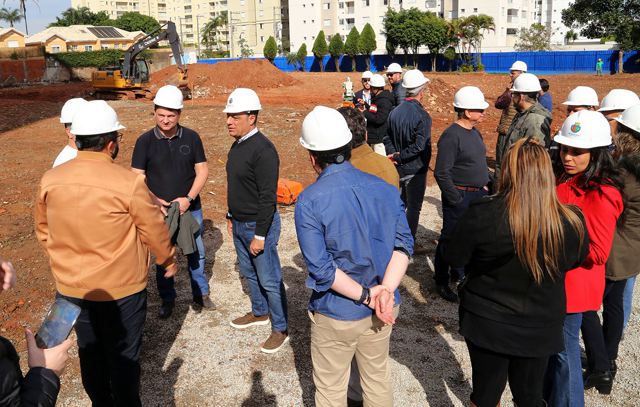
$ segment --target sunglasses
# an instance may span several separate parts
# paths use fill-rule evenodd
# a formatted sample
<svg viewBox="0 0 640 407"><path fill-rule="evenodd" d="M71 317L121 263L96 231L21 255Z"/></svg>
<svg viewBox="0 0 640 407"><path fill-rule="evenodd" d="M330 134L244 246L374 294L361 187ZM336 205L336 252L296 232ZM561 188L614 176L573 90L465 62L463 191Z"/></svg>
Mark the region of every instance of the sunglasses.
<svg viewBox="0 0 640 407"><path fill-rule="evenodd" d="M387 77L391 77L395 75L395 73L387 73L386 75Z"/></svg>
<svg viewBox="0 0 640 407"><path fill-rule="evenodd" d="M370 80L371 79L364 78L363 77L362 82L369 82Z"/></svg>

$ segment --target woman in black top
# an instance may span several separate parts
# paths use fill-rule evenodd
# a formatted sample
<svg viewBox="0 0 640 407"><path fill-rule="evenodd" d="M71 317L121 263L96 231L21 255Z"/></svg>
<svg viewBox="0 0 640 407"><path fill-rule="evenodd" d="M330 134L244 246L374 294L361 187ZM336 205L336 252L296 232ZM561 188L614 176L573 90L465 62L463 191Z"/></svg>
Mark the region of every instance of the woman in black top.
<svg viewBox="0 0 640 407"><path fill-rule="evenodd" d="M566 307L564 273L580 265L588 253L588 239L580 210L560 204L556 195L555 182L550 159L543 146L530 139L522 139L514 144L504 158L498 194L474 202L459 222L444 256L452 266L465 267L467 274L460 287L460 331L466 340L471 359L473 388L471 400L473 406L494 407L498 404L508 379L515 403L520 407L543 406L543 378L549 356L563 349L563 323Z"/></svg>

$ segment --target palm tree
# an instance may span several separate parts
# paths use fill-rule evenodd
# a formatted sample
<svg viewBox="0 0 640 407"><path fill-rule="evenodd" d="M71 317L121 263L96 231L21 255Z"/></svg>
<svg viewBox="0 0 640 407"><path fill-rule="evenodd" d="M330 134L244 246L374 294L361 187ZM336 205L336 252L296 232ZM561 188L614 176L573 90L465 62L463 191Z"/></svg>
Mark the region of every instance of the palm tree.
<svg viewBox="0 0 640 407"><path fill-rule="evenodd" d="M495 33L495 23L493 17L483 14L472 15L467 18L466 23L471 27L471 38L469 38L469 42L475 49L478 57L477 64L481 66L481 43L484 37L483 32L494 31Z"/></svg>
<svg viewBox="0 0 640 407"><path fill-rule="evenodd" d="M1 10L0 8L0 20L7 21L10 25L10 27L14 27L14 23L19 22L23 19L23 17L18 9L16 9L10 10L6 8L2 8Z"/></svg>
<svg viewBox="0 0 640 407"><path fill-rule="evenodd" d="M578 36L578 34L572 29L566 33L564 38L566 43L568 44L572 42L577 40Z"/></svg>
<svg viewBox="0 0 640 407"><path fill-rule="evenodd" d="M27 0L18 0L19 5L18 10L19 10L21 15L24 20L25 26L25 30L27 37L29 34L27 21L26 8L26 4ZM3 5L6 4L7 0L3 0ZM37 6L37 0L32 0Z"/></svg>
<svg viewBox="0 0 640 407"><path fill-rule="evenodd" d="M207 22L203 28L201 41L204 46L209 49L213 46L218 44L219 29L227 25L228 21L228 16L226 11L220 14L213 19Z"/></svg>

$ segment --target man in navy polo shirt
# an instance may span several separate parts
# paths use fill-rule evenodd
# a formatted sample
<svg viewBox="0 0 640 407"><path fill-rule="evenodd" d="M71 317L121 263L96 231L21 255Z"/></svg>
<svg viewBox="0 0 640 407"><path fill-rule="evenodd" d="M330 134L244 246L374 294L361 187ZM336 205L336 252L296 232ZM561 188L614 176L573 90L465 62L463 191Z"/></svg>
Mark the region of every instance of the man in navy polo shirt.
<svg viewBox="0 0 640 407"><path fill-rule="evenodd" d="M204 308L216 309L209 297L209 284L204 272L205 254L203 239L203 218L199 194L205 183L208 175L208 168L202 142L198 133L179 124L180 114L183 107L183 97L181 92L176 86L168 85L159 89L154 100L154 115L156 126L139 137L136 143L132 156L132 170L146 175L146 181L164 215L172 202L178 202L181 215L189 210L201 227L195 238L197 250L187 257L194 303ZM159 317L164 319L170 316L174 308L176 295L173 278L164 278L165 272L161 266L156 265L156 280L159 293L162 300Z"/></svg>

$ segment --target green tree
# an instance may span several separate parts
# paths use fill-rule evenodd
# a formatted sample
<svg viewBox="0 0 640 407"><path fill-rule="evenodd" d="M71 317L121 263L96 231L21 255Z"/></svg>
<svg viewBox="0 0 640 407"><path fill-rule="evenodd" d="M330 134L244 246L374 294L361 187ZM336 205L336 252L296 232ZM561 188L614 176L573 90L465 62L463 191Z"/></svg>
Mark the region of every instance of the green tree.
<svg viewBox="0 0 640 407"><path fill-rule="evenodd" d="M336 67L337 72L340 72L339 59L344 53L344 44L342 38L340 34L334 34L331 38L328 48L329 53L333 59Z"/></svg>
<svg viewBox="0 0 640 407"><path fill-rule="evenodd" d="M426 13L414 7L409 9L404 9L398 12L389 8L385 16L384 30L387 35L388 41L398 46L404 51L405 65L407 64L407 57L410 51L412 52L414 65L416 66L418 49L428 35L424 24Z"/></svg>
<svg viewBox="0 0 640 407"><path fill-rule="evenodd" d="M318 34L315 40L312 48L312 52L315 58L319 59L319 63L321 72L324 72L324 67L323 60L324 56L328 54L328 48L324 31L322 29Z"/></svg>
<svg viewBox="0 0 640 407"><path fill-rule="evenodd" d="M307 53L307 48L306 43L303 43L298 50L296 54L296 60L300 67L303 72L305 71L305 64Z"/></svg>
<svg viewBox="0 0 640 407"><path fill-rule="evenodd" d="M23 17L18 9L14 9L10 10L6 8L2 8L1 10L0 8L0 21L5 21L9 23L10 27L14 27L14 23L20 22L23 18Z"/></svg>
<svg viewBox="0 0 640 407"><path fill-rule="evenodd" d="M277 45L275 38L271 35L266 42L263 51L264 56L273 64L275 58L278 52Z"/></svg>
<svg viewBox="0 0 640 407"><path fill-rule="evenodd" d="M155 18L141 14L137 12L126 12L115 20L115 27L128 31L142 31L148 34L160 28L160 24Z"/></svg>
<svg viewBox="0 0 640 407"><path fill-rule="evenodd" d="M640 48L640 0L574 0L568 7L562 11L562 22L569 27L576 25L581 26L580 34L588 38L598 38L614 36L620 48L618 72L623 73L623 67L624 51Z"/></svg>
<svg viewBox="0 0 640 407"><path fill-rule="evenodd" d="M248 42L244 37L241 37L238 42L238 44L240 48L240 57L243 58L247 58L254 55L254 51L249 47Z"/></svg>
<svg viewBox="0 0 640 407"><path fill-rule="evenodd" d="M97 26L114 25L115 21L111 20L106 12L102 11L95 13L91 11L88 7L81 7L77 8L69 8L61 13L61 17L56 17L56 21L50 24L49 27L59 27L75 25L92 25Z"/></svg>
<svg viewBox="0 0 640 407"><path fill-rule="evenodd" d="M484 37L484 32L493 31L495 32L495 22L493 17L483 14L471 15L465 19L466 33L468 35L467 42L475 49L477 56L477 65L482 67L481 56L481 44Z"/></svg>
<svg viewBox="0 0 640 407"><path fill-rule="evenodd" d="M449 46L443 53L443 57L449 62L449 72L453 71L452 70L452 65L453 61L456 59L457 53L456 55L456 50L453 46Z"/></svg>
<svg viewBox="0 0 640 407"><path fill-rule="evenodd" d="M551 33L550 28L538 23L536 23L531 25L529 29L521 29L518 40L515 45L515 49L518 51L547 51L551 49L550 45Z"/></svg>
<svg viewBox="0 0 640 407"><path fill-rule="evenodd" d="M433 13L425 13L423 20L423 35L422 44L428 47L431 55L432 71L436 72L436 62L437 56L441 51L443 49L449 45L449 38L447 35L447 30L445 21Z"/></svg>
<svg viewBox="0 0 640 407"><path fill-rule="evenodd" d="M208 51L215 47L220 51L220 40L219 42L220 32L221 28L227 25L227 12L225 11L219 15L212 19L207 22L204 26L201 33L201 43Z"/></svg>
<svg viewBox="0 0 640 407"><path fill-rule="evenodd" d="M360 51L358 46L359 40L359 33L356 27L354 26L349 33L345 42L344 53L350 56L352 64L352 71L356 72L356 56L360 54Z"/></svg>
<svg viewBox="0 0 640 407"><path fill-rule="evenodd" d="M370 70L370 58L371 54L377 47L375 32L372 27L368 22L364 27L360 35L358 43L358 47L361 54L365 55L366 67L367 70Z"/></svg>
<svg viewBox="0 0 640 407"><path fill-rule="evenodd" d="M578 34L572 29L571 29L565 33L565 37L564 37L566 45L578 39Z"/></svg>
<svg viewBox="0 0 640 407"><path fill-rule="evenodd" d="M29 34L27 16L27 8L26 6L27 0L17 0L18 2L18 7L19 13L22 17L21 20L24 20L25 26L25 32L28 37ZM8 0L3 0L3 5L5 5L7 1ZM38 6L38 2L35 0L32 1Z"/></svg>

